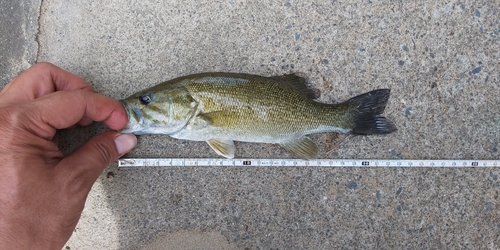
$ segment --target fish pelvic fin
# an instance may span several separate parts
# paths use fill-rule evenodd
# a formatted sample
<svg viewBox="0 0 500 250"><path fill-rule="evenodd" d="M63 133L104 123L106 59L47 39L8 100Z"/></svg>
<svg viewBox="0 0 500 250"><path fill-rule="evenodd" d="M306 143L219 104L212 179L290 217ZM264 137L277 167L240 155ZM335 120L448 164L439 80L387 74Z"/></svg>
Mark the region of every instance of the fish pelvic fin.
<svg viewBox="0 0 500 250"><path fill-rule="evenodd" d="M353 117L354 125L351 132L354 134L364 135L369 134L387 134L398 130L392 122L382 115L390 95L390 89L378 89L352 98L344 103L351 105L350 111Z"/></svg>
<svg viewBox="0 0 500 250"><path fill-rule="evenodd" d="M293 154L303 159L312 159L316 158L317 155L319 150L315 142L310 139L311 138L306 137L302 137L302 138L279 144L281 147Z"/></svg>
<svg viewBox="0 0 500 250"><path fill-rule="evenodd" d="M215 139L211 139L207 141L207 142L212 149L219 155L230 159L234 158L234 154L235 150L234 142L231 140Z"/></svg>

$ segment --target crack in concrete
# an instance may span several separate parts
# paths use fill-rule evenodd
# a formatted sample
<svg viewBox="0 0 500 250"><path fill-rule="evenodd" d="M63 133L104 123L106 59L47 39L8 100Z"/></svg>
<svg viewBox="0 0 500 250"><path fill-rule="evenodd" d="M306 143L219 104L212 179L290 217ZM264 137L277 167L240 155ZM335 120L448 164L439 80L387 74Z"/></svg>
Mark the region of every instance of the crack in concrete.
<svg viewBox="0 0 500 250"><path fill-rule="evenodd" d="M40 51L41 45L40 40L41 28L41 24L42 12L44 1L42 0L40 0L39 9L37 20L37 31L35 35L36 49L34 64L38 63L39 61Z"/></svg>

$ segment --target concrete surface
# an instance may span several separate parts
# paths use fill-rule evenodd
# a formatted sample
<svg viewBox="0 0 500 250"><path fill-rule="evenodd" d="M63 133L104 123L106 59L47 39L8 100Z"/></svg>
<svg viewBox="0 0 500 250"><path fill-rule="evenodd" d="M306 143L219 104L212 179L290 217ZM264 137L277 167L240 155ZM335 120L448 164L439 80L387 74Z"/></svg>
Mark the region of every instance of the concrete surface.
<svg viewBox="0 0 500 250"><path fill-rule="evenodd" d="M40 1L32 0L13 1L5 0L0 0L0 78L0 86L4 86L12 78L35 63L38 50L38 44L36 40L36 35L38 31L38 20L40 9Z"/></svg>
<svg viewBox="0 0 500 250"><path fill-rule="evenodd" d="M2 84L32 61L23 55L38 55L35 61L49 61L81 76L103 94L119 99L173 77L205 71L243 72L265 75L278 75L299 71L307 74L312 84L321 91L321 102L338 102L376 88L392 88L392 95L385 113L396 123L399 129L396 133L385 136L356 136L330 155L320 157L343 158L431 159L498 159L500 143L500 3L494 0L478 1L407 1L401 2L363 1L83 1L44 0L39 8L39 2L23 1L10 10L2 3L0 28L6 35L2 37L2 57L10 60L2 70ZM65 249L414 249L498 249L500 244L499 168L483 169L373 168L369 169L309 167L286 168L176 167L121 169L112 164L101 176L91 192L82 219ZM138 147L128 156L147 157L216 157L205 143L181 141L162 136L140 136ZM85 142L92 135L106 130L101 125L61 132L61 147L67 154ZM236 157L278 157L291 158L289 154L272 145L237 143ZM39 16L38 47L33 51L34 36L25 32L26 16ZM326 152L335 138L329 135L314 136L322 152Z"/></svg>

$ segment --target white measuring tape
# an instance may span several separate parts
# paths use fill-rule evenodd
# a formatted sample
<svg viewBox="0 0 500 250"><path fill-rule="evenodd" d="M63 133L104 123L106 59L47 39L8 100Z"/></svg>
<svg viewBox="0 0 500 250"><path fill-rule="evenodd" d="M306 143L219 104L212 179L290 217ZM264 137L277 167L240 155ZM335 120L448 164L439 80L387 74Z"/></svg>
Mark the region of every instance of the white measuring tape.
<svg viewBox="0 0 500 250"><path fill-rule="evenodd" d="M129 167L166 166L184 166L188 167L197 166L210 167L214 166L241 167L283 167L306 166L339 167L416 167L447 168L451 167L464 168L479 168L500 167L500 160L403 160L357 159L315 159L311 160L293 159L231 159L209 158L124 158L118 160L118 167L124 168Z"/></svg>

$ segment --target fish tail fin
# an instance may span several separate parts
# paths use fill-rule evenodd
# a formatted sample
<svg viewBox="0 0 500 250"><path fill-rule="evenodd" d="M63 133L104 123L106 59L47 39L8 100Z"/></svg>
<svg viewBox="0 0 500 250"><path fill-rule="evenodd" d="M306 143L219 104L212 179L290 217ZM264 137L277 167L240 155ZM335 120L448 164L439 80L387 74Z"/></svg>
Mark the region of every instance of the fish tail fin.
<svg viewBox="0 0 500 250"><path fill-rule="evenodd" d="M352 115L354 124L351 132L354 134L364 135L369 134L387 134L396 131L397 129L393 123L382 115L390 95L390 89L378 89L352 98L344 103L351 105L350 111Z"/></svg>

